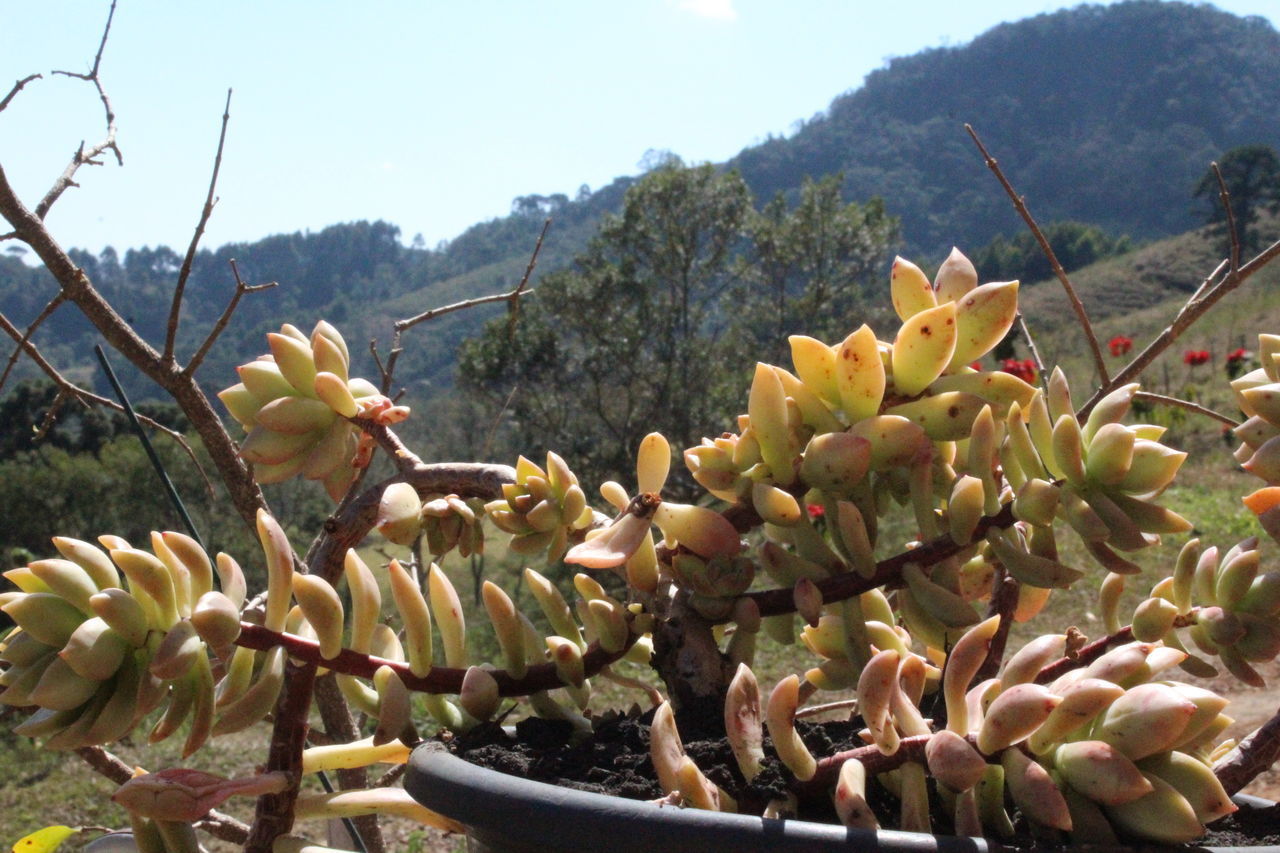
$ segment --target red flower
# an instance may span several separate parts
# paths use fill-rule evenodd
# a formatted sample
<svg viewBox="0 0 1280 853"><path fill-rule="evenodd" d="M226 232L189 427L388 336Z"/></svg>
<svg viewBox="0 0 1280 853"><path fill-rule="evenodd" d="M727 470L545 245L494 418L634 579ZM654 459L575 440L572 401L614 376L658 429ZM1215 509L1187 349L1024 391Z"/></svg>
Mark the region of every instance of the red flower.
<svg viewBox="0 0 1280 853"><path fill-rule="evenodd" d="M1129 352L1132 348L1133 342L1131 338L1119 335L1112 338L1109 343L1109 348L1111 356L1120 356Z"/></svg>
<svg viewBox="0 0 1280 853"><path fill-rule="evenodd" d="M807 510L808 514L811 519L817 519L825 516L825 507L820 504L807 504Z"/></svg>
<svg viewBox="0 0 1280 853"><path fill-rule="evenodd" d="M1184 363L1190 366L1196 366L1208 363L1211 359L1210 353L1205 350L1187 350L1184 354L1183 359Z"/></svg>
<svg viewBox="0 0 1280 853"><path fill-rule="evenodd" d="M1011 359L1006 359L1002 361L1000 370L1004 372L1009 373L1029 383L1033 383L1036 378L1036 364L1030 359L1023 360Z"/></svg>
<svg viewBox="0 0 1280 853"><path fill-rule="evenodd" d="M1246 349L1241 347L1229 353L1226 357L1226 362L1229 364L1237 363L1245 360L1250 357L1251 353Z"/></svg>

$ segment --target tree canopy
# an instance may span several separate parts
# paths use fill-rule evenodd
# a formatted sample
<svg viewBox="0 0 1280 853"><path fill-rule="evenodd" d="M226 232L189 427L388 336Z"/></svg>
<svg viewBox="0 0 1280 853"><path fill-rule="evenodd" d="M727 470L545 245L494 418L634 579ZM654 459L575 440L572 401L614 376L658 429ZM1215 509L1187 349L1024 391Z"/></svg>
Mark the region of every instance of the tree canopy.
<svg viewBox="0 0 1280 853"><path fill-rule="evenodd" d="M574 267L546 275L516 322L498 318L462 348L458 378L463 388L490 401L492 412L504 411L510 436L526 447L544 445L573 454L587 478L630 480L631 455L645 434L656 428L682 447L697 443L706 424L729 423L739 402L735 392L756 343L814 323L841 330L861 288L883 260L897 228L878 202L845 205L838 199L838 179L806 185L800 204L791 209L778 197L758 213L739 174L668 162L628 189L621 215L607 217Z"/></svg>
<svg viewBox="0 0 1280 853"><path fill-rule="evenodd" d="M1280 213L1280 158L1274 148L1261 144L1251 144L1234 148L1226 152L1217 163L1228 197L1237 235L1243 248L1247 250L1260 248L1261 235L1255 226L1261 212ZM1194 190L1194 197L1206 199L1208 205L1207 222L1218 227L1225 236L1227 220L1226 210L1220 200L1220 187L1217 174L1210 167L1201 178Z"/></svg>

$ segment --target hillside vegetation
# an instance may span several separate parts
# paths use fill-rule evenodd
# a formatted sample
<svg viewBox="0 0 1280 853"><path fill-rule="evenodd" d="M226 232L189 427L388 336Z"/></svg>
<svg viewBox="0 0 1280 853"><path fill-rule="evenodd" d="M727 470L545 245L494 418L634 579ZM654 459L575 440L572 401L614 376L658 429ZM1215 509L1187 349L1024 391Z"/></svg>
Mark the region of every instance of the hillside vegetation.
<svg viewBox="0 0 1280 853"><path fill-rule="evenodd" d="M779 194L794 204L805 177L842 172L845 201L883 197L886 212L901 221L902 253L936 263L953 243L975 253L999 235L1014 235L1022 229L963 131L963 121L978 128L1043 223L1073 219L1140 242L1176 234L1202 222L1205 209L1192 204L1191 191L1209 160L1238 144L1280 145L1280 34L1261 18L1239 18L1203 5L1137 0L1105 6L1084 6L998 26L966 45L934 49L891 61L790 135L747 148L725 166L740 170L758 206ZM306 326L323 316L341 325L354 342L378 337L386 350L392 320L467 297L509 289L519 280L546 216L555 219L534 277L565 267L584 249L605 213L616 212L636 178L623 177L592 193L516 197L511 215L478 224L440 247L406 246L395 224L363 221L200 251L187 292L180 344L189 354L232 293L231 257L249 282L276 280L281 286L247 299L200 373L211 386L225 384L238 357L262 350L263 334L285 317ZM163 246L75 253L75 258L114 303L129 306L133 325L149 340L160 340L181 251ZM410 334L399 376L419 398L452 388L456 347L494 313L483 310L453 315ZM47 356L76 380L94 383L93 332L73 311L57 310L35 337ZM21 327L37 316L54 291L45 274L12 257L0 257L0 312ZM151 390L124 370L130 392L145 399ZM359 370L372 373L372 361L361 345Z"/></svg>

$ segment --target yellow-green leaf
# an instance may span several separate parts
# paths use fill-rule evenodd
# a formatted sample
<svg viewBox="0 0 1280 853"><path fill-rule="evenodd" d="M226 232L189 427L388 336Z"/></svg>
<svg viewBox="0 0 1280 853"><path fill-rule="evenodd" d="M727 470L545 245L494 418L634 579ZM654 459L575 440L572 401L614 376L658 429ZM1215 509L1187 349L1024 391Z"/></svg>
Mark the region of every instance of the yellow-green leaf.
<svg viewBox="0 0 1280 853"><path fill-rule="evenodd" d="M69 837L79 832L79 828L75 828L62 825L55 825L40 829L20 839L12 845L12 853L51 853L55 850Z"/></svg>

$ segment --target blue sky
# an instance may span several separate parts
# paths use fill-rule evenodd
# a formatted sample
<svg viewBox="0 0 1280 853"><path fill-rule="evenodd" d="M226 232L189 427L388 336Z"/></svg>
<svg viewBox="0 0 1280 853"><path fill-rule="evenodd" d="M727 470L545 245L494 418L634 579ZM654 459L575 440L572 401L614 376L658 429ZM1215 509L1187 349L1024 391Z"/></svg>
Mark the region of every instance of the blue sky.
<svg viewBox="0 0 1280 853"><path fill-rule="evenodd" d="M718 161L817 112L891 57L967 41L994 25L1072 5L1052 0L873 2L865 0L617 0L398 2L121 0L101 71L118 116L125 166L81 170L82 188L67 193L48 218L62 244L98 250L105 246L186 245L206 190L226 89L235 89L217 209L207 231L206 246L360 219L384 218L401 226L406 241L421 233L429 246L455 236L471 224L505 214L516 195L567 193L634 172L648 149L669 149L689 161ZM0 97L12 81L35 71L47 73L0 114L0 164L31 204L47 189L80 139L96 140L102 133L101 109L90 87L46 74L52 69L87 70L105 19L107 0L0 0ZM1280 27L1280 0L1223 0L1215 5L1233 13L1261 15Z"/></svg>

